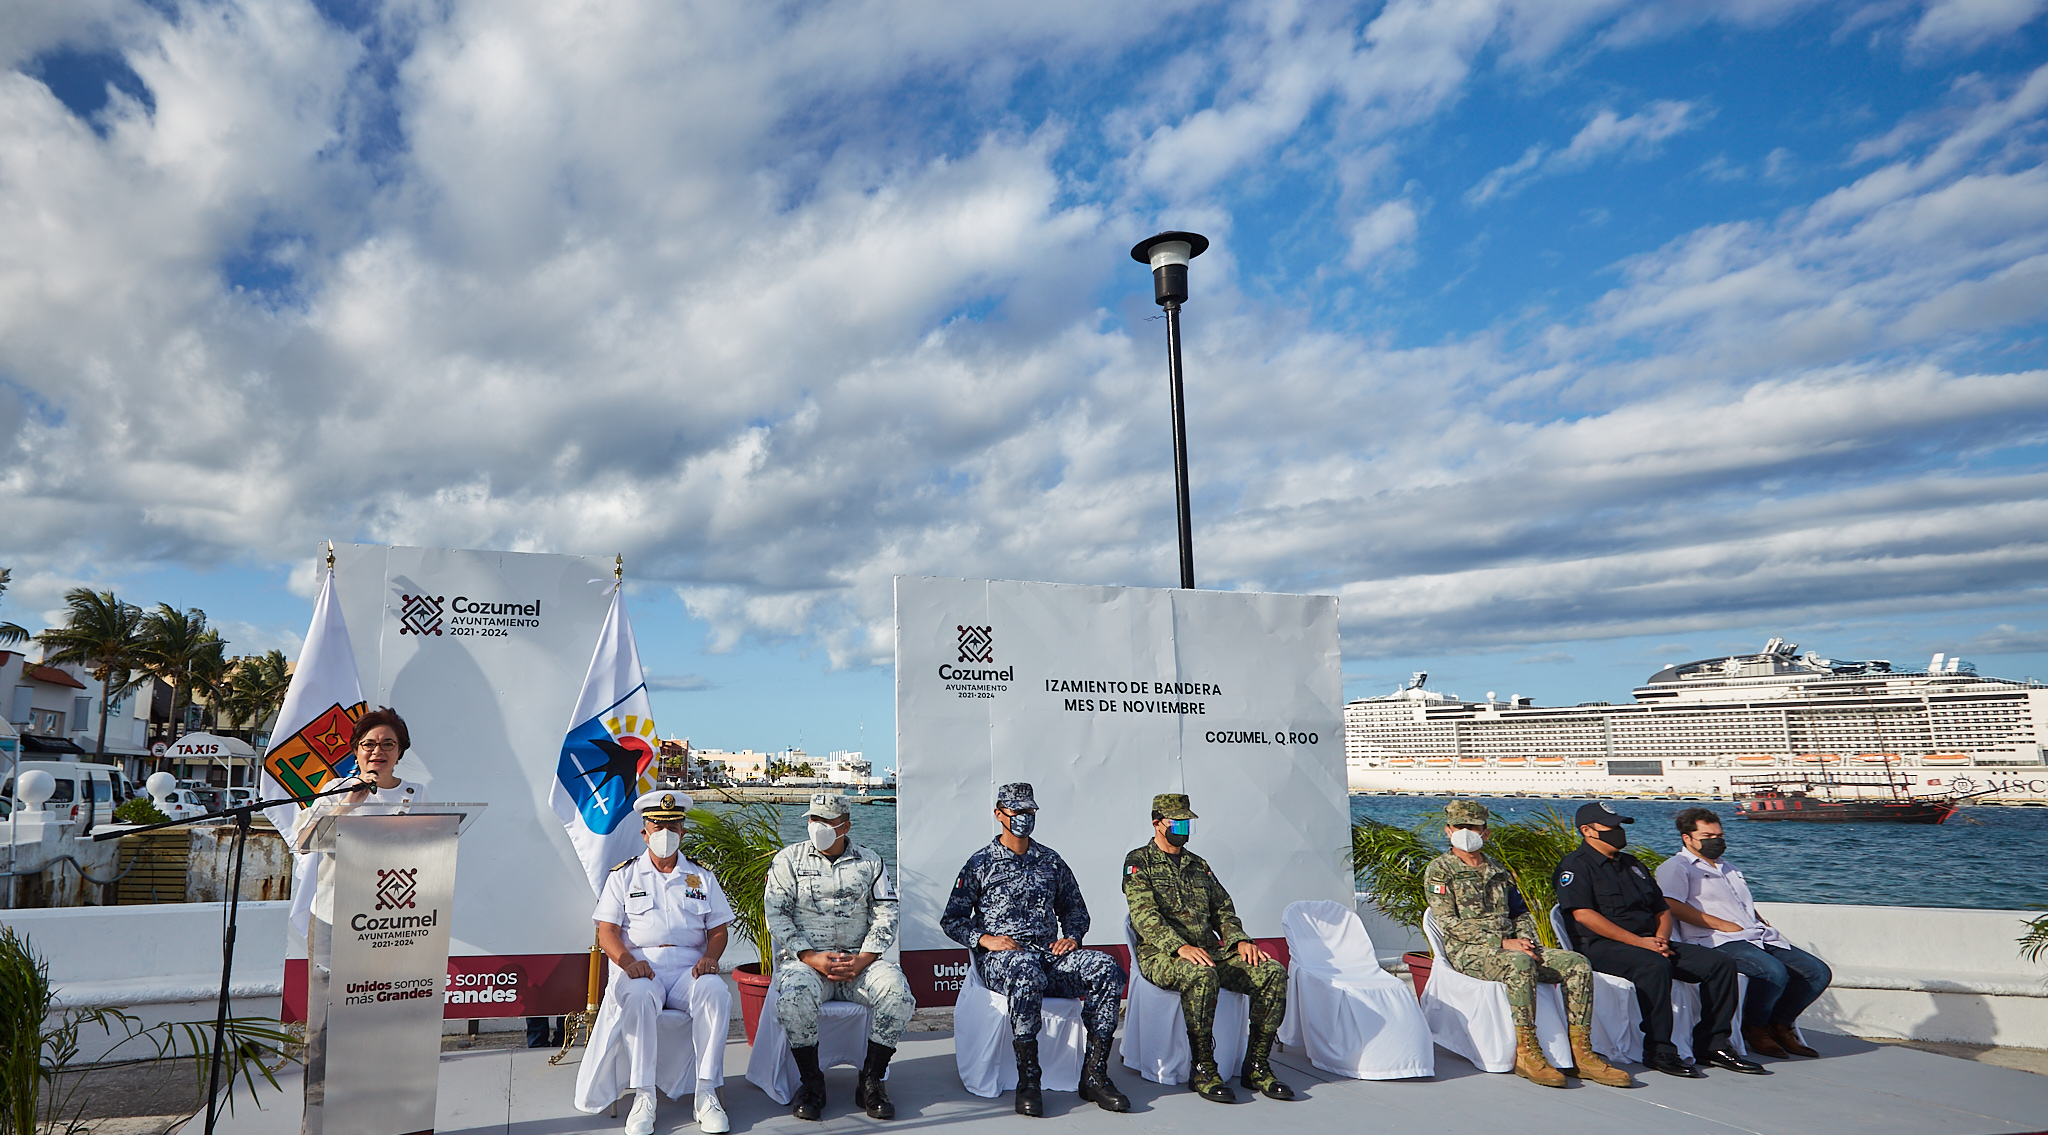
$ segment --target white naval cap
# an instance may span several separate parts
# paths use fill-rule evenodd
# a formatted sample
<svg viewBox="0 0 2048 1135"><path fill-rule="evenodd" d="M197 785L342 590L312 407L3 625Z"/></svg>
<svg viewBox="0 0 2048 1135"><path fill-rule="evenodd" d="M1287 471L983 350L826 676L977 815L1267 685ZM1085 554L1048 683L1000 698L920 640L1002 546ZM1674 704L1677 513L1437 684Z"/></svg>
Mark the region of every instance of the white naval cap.
<svg viewBox="0 0 2048 1135"><path fill-rule="evenodd" d="M645 819L666 822L684 819L687 812L693 805L693 799L685 793L670 789L658 789L641 795L635 803L635 810Z"/></svg>

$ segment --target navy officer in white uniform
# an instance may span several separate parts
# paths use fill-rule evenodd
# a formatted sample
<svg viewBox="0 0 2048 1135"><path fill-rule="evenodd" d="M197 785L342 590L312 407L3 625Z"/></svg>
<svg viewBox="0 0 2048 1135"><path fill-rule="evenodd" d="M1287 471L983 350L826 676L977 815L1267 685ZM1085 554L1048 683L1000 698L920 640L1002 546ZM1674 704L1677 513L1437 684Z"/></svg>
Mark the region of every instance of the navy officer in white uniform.
<svg viewBox="0 0 2048 1135"><path fill-rule="evenodd" d="M599 947L612 962L611 981L578 1075L577 1107L591 1114L606 1107L628 1086L636 1095L625 1126L626 1135L651 1135L655 1120L657 1086L676 1098L688 1079L688 1066L656 1059L658 1017L664 1008L688 1012L696 1051L695 1117L704 1133L728 1132L729 1122L716 1093L722 1084L731 995L718 967L734 914L712 871L678 854L691 798L678 791L658 788L635 801L648 851L611 870L593 914Z"/></svg>

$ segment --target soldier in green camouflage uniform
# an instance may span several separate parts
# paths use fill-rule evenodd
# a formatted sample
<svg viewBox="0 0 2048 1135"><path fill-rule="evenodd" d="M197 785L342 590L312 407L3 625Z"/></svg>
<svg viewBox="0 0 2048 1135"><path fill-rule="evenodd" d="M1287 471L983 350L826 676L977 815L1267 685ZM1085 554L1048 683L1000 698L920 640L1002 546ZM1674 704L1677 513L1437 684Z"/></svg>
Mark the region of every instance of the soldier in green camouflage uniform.
<svg viewBox="0 0 2048 1135"><path fill-rule="evenodd" d="M1229 895L1203 858L1184 848L1195 816L1185 794L1160 794L1152 800L1154 840L1127 854L1123 871L1123 890L1138 939L1138 969L1149 983L1180 994L1192 1059L1189 1087L1211 1101L1235 1102L1235 1094L1219 1073L1214 1057L1213 1018L1220 989L1250 995L1250 1039L1240 1078L1245 1087L1276 1099L1294 1099L1293 1090L1276 1078L1269 1063L1270 1050L1286 1012L1286 968L1266 955L1244 931Z"/></svg>
<svg viewBox="0 0 2048 1135"><path fill-rule="evenodd" d="M1516 1074L1548 1086L1564 1086L1567 1080L1545 1057L1535 1032L1535 991L1538 983L1562 985L1577 1074L1601 1083L1627 1087L1633 1080L1592 1053L1589 1045L1594 983L1592 965L1579 953L1542 946L1534 918L1504 865L1480 852L1490 815L1482 804L1456 800L1446 806L1446 833L1454 848L1429 863L1424 874L1425 897L1445 943L1446 961L1456 972L1505 985L1518 1036Z"/></svg>

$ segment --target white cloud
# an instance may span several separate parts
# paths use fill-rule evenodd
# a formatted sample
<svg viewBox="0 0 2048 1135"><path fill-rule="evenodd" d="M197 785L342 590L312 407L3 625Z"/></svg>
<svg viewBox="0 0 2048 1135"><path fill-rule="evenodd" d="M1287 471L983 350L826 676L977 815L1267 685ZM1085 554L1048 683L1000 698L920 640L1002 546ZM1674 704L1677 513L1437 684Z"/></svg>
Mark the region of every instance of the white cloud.
<svg viewBox="0 0 2048 1135"><path fill-rule="evenodd" d="M1384 258L1410 244L1416 236L1418 225L1417 210L1406 199L1383 203L1353 223L1350 233L1350 246L1345 261L1347 267L1357 269Z"/></svg>
<svg viewBox="0 0 2048 1135"><path fill-rule="evenodd" d="M1922 55L1977 48L1997 37L2016 31L2048 9L2048 0L1931 0L1907 37L1908 51Z"/></svg>
<svg viewBox="0 0 2048 1135"><path fill-rule="evenodd" d="M1623 116L1608 108L1598 111L1564 148L1554 151L1541 144L1530 146L1516 162L1492 170L1466 193L1466 200L1474 206L1511 195L1535 179L1583 168L1600 159L1615 154L1637 159L1654 155L1660 142L1712 118L1713 111L1693 102L1658 100L1640 113Z"/></svg>

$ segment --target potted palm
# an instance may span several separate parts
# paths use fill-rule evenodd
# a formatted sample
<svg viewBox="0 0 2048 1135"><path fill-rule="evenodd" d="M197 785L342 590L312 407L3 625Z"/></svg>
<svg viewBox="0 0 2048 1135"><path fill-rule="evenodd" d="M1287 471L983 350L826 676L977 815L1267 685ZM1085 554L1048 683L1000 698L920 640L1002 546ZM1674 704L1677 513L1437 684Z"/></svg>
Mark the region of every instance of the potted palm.
<svg viewBox="0 0 2048 1135"><path fill-rule="evenodd" d="M683 854L714 872L734 912L733 926L738 935L754 947L760 961L736 966L734 972L740 995L744 1027L749 1044L753 1043L774 965L765 909L765 879L773 858L784 845L775 809L764 802L720 810L704 806L692 809L682 848Z"/></svg>

